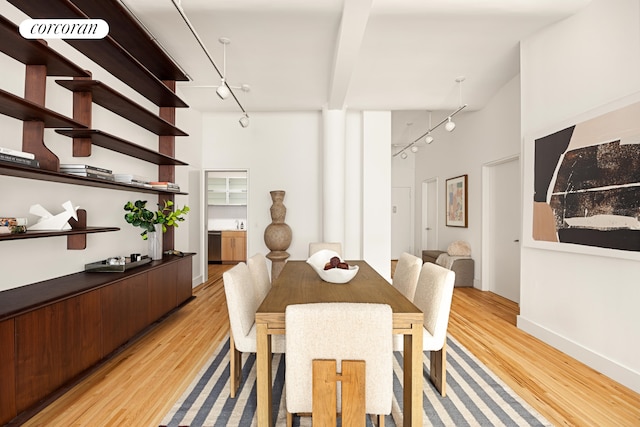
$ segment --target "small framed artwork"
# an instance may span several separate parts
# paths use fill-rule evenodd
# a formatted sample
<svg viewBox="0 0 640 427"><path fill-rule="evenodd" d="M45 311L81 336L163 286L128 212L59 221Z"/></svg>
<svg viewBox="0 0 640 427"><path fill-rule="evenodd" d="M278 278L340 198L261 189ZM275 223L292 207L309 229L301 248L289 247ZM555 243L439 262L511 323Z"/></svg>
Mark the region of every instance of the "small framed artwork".
<svg viewBox="0 0 640 427"><path fill-rule="evenodd" d="M467 205L468 198L467 193L467 175L457 176L446 180L446 205L446 226L457 227L467 227L468 215L467 210L468 206Z"/></svg>

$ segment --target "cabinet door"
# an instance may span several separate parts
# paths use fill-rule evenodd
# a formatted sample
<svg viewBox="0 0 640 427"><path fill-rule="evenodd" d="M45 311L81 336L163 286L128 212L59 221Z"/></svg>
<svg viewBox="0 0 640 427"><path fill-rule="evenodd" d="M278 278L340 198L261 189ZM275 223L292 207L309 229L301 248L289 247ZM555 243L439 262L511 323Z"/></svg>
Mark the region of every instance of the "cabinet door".
<svg viewBox="0 0 640 427"><path fill-rule="evenodd" d="M233 261L233 257L234 253L233 254L234 237L228 232L222 232L221 241L221 261Z"/></svg>
<svg viewBox="0 0 640 427"><path fill-rule="evenodd" d="M45 397L74 377L100 360L102 354L101 343L101 320L100 293L96 290L20 315L15 319L16 371L16 404L18 413Z"/></svg>
<svg viewBox="0 0 640 427"><path fill-rule="evenodd" d="M192 296L192 257L189 256L177 262L177 305L181 304Z"/></svg>
<svg viewBox="0 0 640 427"><path fill-rule="evenodd" d="M244 232L234 238L234 250L233 257L234 261L246 261L246 236Z"/></svg>
<svg viewBox="0 0 640 427"><path fill-rule="evenodd" d="M149 312L149 322L153 322L171 310L176 307L177 296L176 292L177 270L177 263L171 263L148 272L148 290Z"/></svg>
<svg viewBox="0 0 640 427"><path fill-rule="evenodd" d="M0 322L0 415L0 425L3 425L13 418L17 415L15 390L16 392L15 373L15 350L14 341L15 327L14 319L10 319Z"/></svg>
<svg viewBox="0 0 640 427"><path fill-rule="evenodd" d="M222 261L246 261L246 232L242 231L222 231Z"/></svg>
<svg viewBox="0 0 640 427"><path fill-rule="evenodd" d="M100 289L103 321L103 351L105 356L113 351L143 329L150 323L149 319L147 303L148 291L147 274L140 274L115 283Z"/></svg>

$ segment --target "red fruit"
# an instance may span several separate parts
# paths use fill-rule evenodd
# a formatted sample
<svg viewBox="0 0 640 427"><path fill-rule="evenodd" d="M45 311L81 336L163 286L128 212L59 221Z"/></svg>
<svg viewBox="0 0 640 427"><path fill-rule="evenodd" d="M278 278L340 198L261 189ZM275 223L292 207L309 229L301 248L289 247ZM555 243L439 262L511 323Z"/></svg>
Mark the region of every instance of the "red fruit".
<svg viewBox="0 0 640 427"><path fill-rule="evenodd" d="M345 262L340 262L337 267L337 268L344 269L349 269L349 267L347 263Z"/></svg>
<svg viewBox="0 0 640 427"><path fill-rule="evenodd" d="M340 258L336 256L335 256L331 258L330 261L331 266L334 268L338 266L340 262Z"/></svg>
<svg viewBox="0 0 640 427"><path fill-rule="evenodd" d="M324 267L324 270L328 270L334 268L331 264L332 263L326 263Z"/></svg>

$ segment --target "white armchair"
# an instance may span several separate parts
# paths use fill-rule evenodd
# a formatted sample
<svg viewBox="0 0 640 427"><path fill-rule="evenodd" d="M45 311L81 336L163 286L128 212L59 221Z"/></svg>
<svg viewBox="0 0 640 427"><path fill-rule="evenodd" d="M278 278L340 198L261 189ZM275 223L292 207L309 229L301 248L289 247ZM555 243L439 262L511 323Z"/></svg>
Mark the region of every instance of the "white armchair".
<svg viewBox="0 0 640 427"><path fill-rule="evenodd" d="M261 253L257 253L247 260L247 264L256 293L258 307L260 305L271 288L271 281L265 256Z"/></svg>
<svg viewBox="0 0 640 427"><path fill-rule="evenodd" d="M339 257L342 257L342 248L340 242L310 242L309 245L309 256L310 256L322 249L326 249L331 250L337 253Z"/></svg>
<svg viewBox="0 0 640 427"><path fill-rule="evenodd" d="M413 301L418 279L421 269L423 263L421 259L415 256L405 252L399 258L392 280L392 285L402 293L409 300Z"/></svg>

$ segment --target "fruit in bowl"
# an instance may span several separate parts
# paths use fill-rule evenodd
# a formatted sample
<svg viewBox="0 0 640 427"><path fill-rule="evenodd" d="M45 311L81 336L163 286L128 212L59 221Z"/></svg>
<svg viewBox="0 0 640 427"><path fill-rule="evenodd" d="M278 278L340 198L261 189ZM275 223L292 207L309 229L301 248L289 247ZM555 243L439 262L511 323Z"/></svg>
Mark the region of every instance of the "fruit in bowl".
<svg viewBox="0 0 640 427"><path fill-rule="evenodd" d="M336 252L324 249L326 250L321 250L312 255L307 261L320 277L323 280L327 282L340 284L349 282L358 273L358 265L350 265L342 260Z"/></svg>

